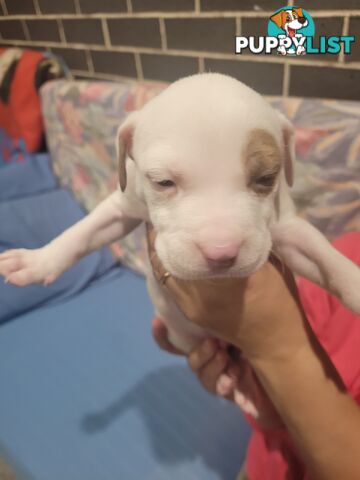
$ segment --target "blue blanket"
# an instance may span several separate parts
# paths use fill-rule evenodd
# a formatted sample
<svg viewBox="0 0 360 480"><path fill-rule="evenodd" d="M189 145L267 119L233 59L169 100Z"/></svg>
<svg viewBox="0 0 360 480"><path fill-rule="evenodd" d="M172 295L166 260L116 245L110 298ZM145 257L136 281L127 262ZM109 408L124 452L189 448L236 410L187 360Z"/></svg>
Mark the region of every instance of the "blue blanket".
<svg viewBox="0 0 360 480"><path fill-rule="evenodd" d="M77 295L55 306L50 306L32 311L0 326L0 453L18 473L18 479L47 480L234 480L244 459L250 429L236 406L207 393L189 369L184 358L161 351L151 337L150 324L153 313L144 278L118 266L113 278L93 285Z"/></svg>
<svg viewBox="0 0 360 480"><path fill-rule="evenodd" d="M38 248L49 242L67 228L84 217L84 212L69 191L59 187L52 171L49 155L31 155L25 162L9 165L0 169L0 251L15 248ZM58 281L49 286L34 285L23 288L14 287L0 282L0 322L10 319L17 315L42 304L56 302L72 295L82 290L90 283L110 271L115 264L109 249L103 249L89 255L64 274Z"/></svg>

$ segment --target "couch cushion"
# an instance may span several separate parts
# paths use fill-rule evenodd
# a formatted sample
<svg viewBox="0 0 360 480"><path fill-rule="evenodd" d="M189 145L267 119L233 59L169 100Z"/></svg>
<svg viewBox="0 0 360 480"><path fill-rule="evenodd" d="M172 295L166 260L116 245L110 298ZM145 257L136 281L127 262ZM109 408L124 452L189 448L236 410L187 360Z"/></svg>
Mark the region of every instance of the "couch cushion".
<svg viewBox="0 0 360 480"><path fill-rule="evenodd" d="M308 220L328 237L332 239L343 233L360 230L360 197L359 193L360 183L360 102L329 100L288 98L274 101L274 106L285 113L295 126L296 153L295 172L295 183L291 192L300 215Z"/></svg>

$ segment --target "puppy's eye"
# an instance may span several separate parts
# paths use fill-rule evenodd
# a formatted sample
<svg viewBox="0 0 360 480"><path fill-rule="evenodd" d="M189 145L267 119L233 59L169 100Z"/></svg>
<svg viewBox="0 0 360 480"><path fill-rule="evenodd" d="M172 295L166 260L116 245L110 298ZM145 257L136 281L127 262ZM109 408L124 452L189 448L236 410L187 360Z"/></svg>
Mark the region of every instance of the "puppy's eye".
<svg viewBox="0 0 360 480"><path fill-rule="evenodd" d="M163 188L168 188L173 187L175 186L175 182L167 179L168 180L163 180L155 183L157 184L157 185Z"/></svg>
<svg viewBox="0 0 360 480"><path fill-rule="evenodd" d="M268 188L270 188L274 186L276 178L276 175L274 174L270 174L259 177L255 180L255 184L258 186Z"/></svg>
<svg viewBox="0 0 360 480"><path fill-rule="evenodd" d="M257 177L254 178L251 183L251 188L257 193L266 195L271 192L276 182L277 174L275 173L270 173L272 174L268 174Z"/></svg>

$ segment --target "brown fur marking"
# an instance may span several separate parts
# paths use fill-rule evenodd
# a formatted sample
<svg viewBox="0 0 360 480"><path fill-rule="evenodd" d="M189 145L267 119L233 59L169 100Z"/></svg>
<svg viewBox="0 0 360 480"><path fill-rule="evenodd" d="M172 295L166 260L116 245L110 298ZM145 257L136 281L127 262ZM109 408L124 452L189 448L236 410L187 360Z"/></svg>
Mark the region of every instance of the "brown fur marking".
<svg viewBox="0 0 360 480"><path fill-rule="evenodd" d="M286 21L287 15L290 10L282 10L269 18L280 28L284 29L284 28ZM302 8L294 8L290 11L297 13L298 17L303 17L303 15Z"/></svg>
<svg viewBox="0 0 360 480"><path fill-rule="evenodd" d="M262 129L255 129L251 131L248 143L245 149L245 167L248 180L255 178L258 176L270 174L279 171L282 161L282 153L274 137L268 132Z"/></svg>

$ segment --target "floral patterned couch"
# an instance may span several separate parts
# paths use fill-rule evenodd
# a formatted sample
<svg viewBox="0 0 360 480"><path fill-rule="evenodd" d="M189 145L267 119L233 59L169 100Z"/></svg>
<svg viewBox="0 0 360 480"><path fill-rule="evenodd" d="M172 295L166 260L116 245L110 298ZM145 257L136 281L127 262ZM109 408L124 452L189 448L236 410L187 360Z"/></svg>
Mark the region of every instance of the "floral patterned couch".
<svg viewBox="0 0 360 480"><path fill-rule="evenodd" d="M117 162L115 152L115 136L117 128L128 112L140 108L167 85L158 83L140 83L134 84L59 80L47 83L41 90L42 104L48 143L55 171L63 186L70 188L88 212L117 187ZM300 214L311 222L331 239L342 232L360 229L360 102L286 98L273 98L269 101L278 109L284 112L295 126L297 158L295 168L295 184L292 192ZM134 233L112 246L113 253L129 266L139 271L144 269L145 248L143 227L141 225Z"/></svg>

